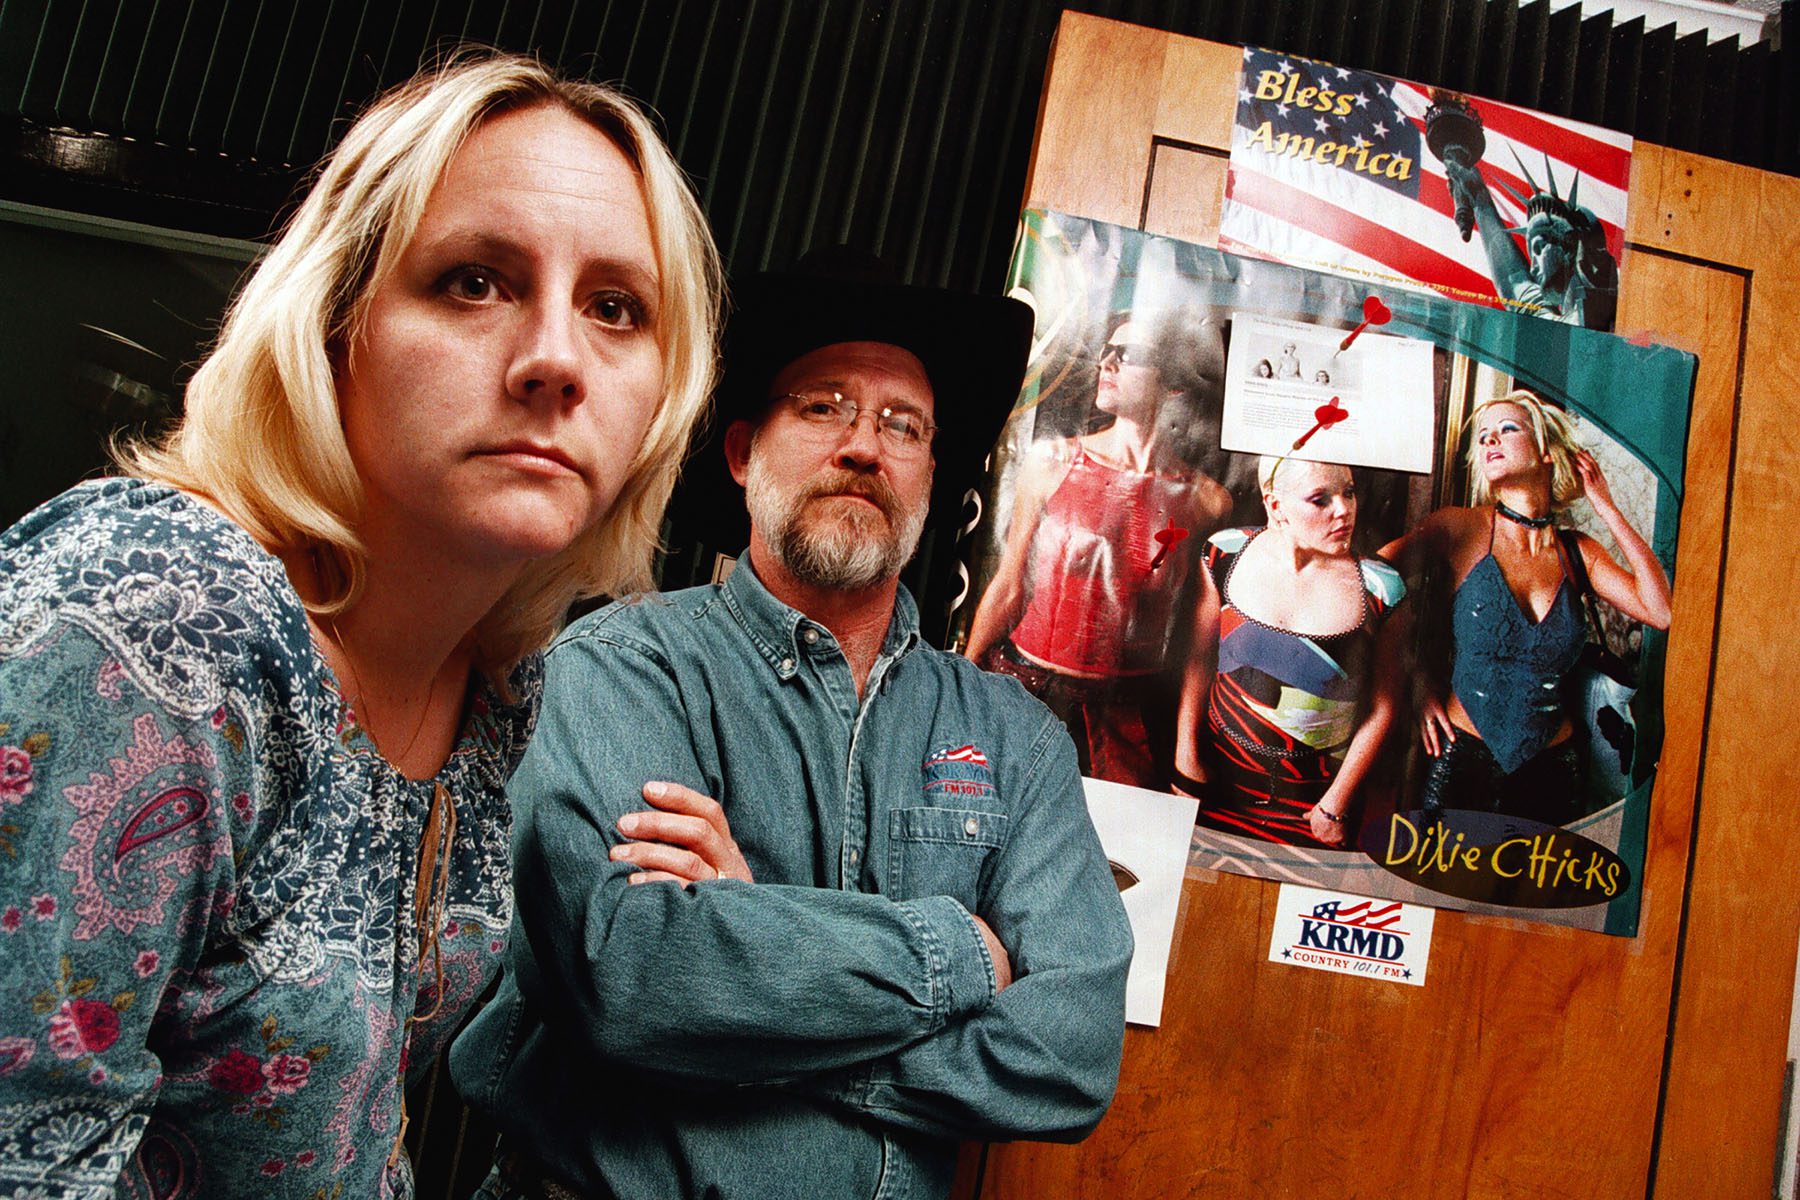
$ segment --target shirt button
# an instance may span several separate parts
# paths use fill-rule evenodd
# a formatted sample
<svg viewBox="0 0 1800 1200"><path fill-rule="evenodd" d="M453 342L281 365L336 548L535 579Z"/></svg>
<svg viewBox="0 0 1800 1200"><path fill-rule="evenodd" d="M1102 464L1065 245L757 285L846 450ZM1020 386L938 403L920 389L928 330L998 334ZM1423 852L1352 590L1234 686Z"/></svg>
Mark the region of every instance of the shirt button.
<svg viewBox="0 0 1800 1200"><path fill-rule="evenodd" d="M975 817L971 817L965 820L963 827L966 834L971 837L975 836L979 833L980 827L979 822Z"/></svg>
<svg viewBox="0 0 1800 1200"><path fill-rule="evenodd" d="M785 657L781 660L780 669L784 671L790 671L794 669L795 661L792 657Z"/></svg>
<svg viewBox="0 0 1800 1200"><path fill-rule="evenodd" d="M802 632L802 639L806 644L811 645L816 644L819 639L819 633L817 629L809 627Z"/></svg>
<svg viewBox="0 0 1800 1200"><path fill-rule="evenodd" d="M860 855L858 850L852 849L849 855L849 859L852 865L854 865L858 863Z"/></svg>

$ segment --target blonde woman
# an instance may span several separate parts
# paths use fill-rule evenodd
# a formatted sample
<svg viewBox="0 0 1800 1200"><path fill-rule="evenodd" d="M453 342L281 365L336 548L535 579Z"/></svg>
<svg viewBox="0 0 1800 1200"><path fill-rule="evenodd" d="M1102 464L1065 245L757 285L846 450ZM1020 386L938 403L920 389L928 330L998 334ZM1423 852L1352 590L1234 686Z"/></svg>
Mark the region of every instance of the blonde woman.
<svg viewBox="0 0 1800 1200"><path fill-rule="evenodd" d="M644 116L610 88L561 80L527 59L467 55L387 94L349 130L288 227L235 301L172 436L124 455L125 477L86 484L45 504L0 539L0 1131L0 1182L50 1194L410 1195L410 1172L400 1149L406 1068L426 1066L496 970L511 912L508 809L501 789L536 717L540 648L578 594L646 587L658 520L713 375L719 290L717 256L686 181Z"/></svg>
<svg viewBox="0 0 1800 1200"><path fill-rule="evenodd" d="M1453 661L1448 696L1429 691L1422 701L1420 728L1424 748L1433 759L1425 786L1425 808L1494 811L1560 825L1580 814L1581 752L1560 694L1564 675L1576 665L1587 637L1572 553L1578 553L1594 594L1633 619L1666 630L1670 617L1670 585L1665 571L1643 538L1619 511L1596 460L1578 446L1568 416L1524 389L1478 406L1469 419L1472 507L1443 508L1380 553L1409 571L1428 560L1443 564L1456 582L1452 618ZM1584 494L1627 558L1622 567L1591 536L1559 532L1555 518Z"/></svg>
<svg viewBox="0 0 1800 1200"><path fill-rule="evenodd" d="M1351 552L1358 506L1352 472L1342 465L1264 457L1258 474L1268 521L1266 528L1224 530L1206 545L1192 650L1181 695L1175 764L1184 789L1202 797L1201 821L1227 832L1283 844L1339 848L1346 843L1357 795L1393 722L1399 686L1389 613L1405 593L1398 574L1386 564Z"/></svg>

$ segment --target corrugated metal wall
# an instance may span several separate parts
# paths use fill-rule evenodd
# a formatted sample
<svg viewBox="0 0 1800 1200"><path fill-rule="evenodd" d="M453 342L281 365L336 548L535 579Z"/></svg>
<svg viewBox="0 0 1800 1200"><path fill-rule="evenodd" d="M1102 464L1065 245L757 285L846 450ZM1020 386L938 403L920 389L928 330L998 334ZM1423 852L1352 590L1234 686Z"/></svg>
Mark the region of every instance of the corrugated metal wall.
<svg viewBox="0 0 1800 1200"><path fill-rule="evenodd" d="M0 0L0 157L10 158L0 195L236 236L261 235L296 182L363 100L447 44L471 39L536 53L572 71L620 81L662 114L672 146L697 181L729 262L741 271L788 259L817 241L851 241L885 254L915 281L991 287L1001 275L1030 142L1038 89L1059 6L1044 0L761 0L616 2L553 0L310 0ZM1111 0L1082 7L1105 15L1225 41L1246 41L1449 86L1611 126L1660 143L1793 173L1800 164L1799 75L1788 53L1645 28L1533 0Z"/></svg>

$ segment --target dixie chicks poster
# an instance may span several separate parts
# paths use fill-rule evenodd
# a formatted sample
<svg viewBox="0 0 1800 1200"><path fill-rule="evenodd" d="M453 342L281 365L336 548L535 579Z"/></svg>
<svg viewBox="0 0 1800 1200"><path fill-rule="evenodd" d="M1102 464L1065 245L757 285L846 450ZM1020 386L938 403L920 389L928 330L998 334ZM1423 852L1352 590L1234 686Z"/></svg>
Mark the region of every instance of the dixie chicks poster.
<svg viewBox="0 0 1800 1200"><path fill-rule="evenodd" d="M1029 377L999 445L955 634L971 659L1017 677L1066 721L1089 777L1200 798L1189 866L1629 935L1635 933L1647 816L1661 733L1661 680L1694 358L1681 352L1524 316L1226 254L1082 218L1027 212L1010 285L1038 314Z"/></svg>

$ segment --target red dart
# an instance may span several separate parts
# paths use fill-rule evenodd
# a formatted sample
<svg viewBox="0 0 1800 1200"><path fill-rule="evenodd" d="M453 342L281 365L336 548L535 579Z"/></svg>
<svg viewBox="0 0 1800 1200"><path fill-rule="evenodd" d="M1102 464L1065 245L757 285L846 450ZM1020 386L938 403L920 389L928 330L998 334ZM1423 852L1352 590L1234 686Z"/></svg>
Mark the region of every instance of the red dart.
<svg viewBox="0 0 1800 1200"><path fill-rule="evenodd" d="M1364 320L1351 331L1341 342L1337 354L1347 350L1354 340L1370 325L1384 325L1391 319L1392 313L1376 295L1368 295L1363 306Z"/></svg>
<svg viewBox="0 0 1800 1200"><path fill-rule="evenodd" d="M1348 411L1341 407L1339 397L1333 396L1328 403L1315 409L1316 424L1305 433L1295 440L1291 448L1294 452L1300 450L1316 432L1347 419Z"/></svg>
<svg viewBox="0 0 1800 1200"><path fill-rule="evenodd" d="M1169 526L1156 532L1152 537L1161 546L1149 565L1149 571L1155 571L1162 565L1172 548L1188 536L1188 529L1173 526L1172 521Z"/></svg>

